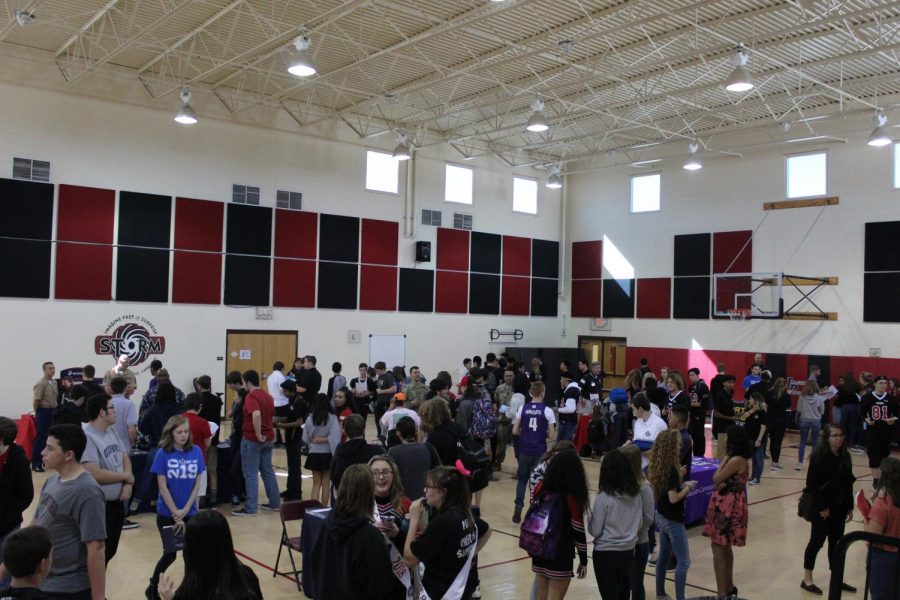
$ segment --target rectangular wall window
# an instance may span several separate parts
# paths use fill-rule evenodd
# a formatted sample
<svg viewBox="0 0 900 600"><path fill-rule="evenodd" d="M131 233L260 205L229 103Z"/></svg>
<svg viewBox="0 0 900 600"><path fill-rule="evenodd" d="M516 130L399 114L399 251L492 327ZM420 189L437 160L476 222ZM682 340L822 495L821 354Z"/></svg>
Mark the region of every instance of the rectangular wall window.
<svg viewBox="0 0 900 600"><path fill-rule="evenodd" d="M518 177L513 177L513 211L536 215L538 203L538 181L533 179Z"/></svg>
<svg viewBox="0 0 900 600"><path fill-rule="evenodd" d="M824 151L787 157L787 198L796 198L822 196L826 195L827 165L827 155Z"/></svg>
<svg viewBox="0 0 900 600"><path fill-rule="evenodd" d="M900 189L900 142L893 143L893 189Z"/></svg>
<svg viewBox="0 0 900 600"><path fill-rule="evenodd" d="M384 192L394 194L398 194L399 188L399 161L388 153L373 151L367 151L366 178L366 190L371 191Z"/></svg>
<svg viewBox="0 0 900 600"><path fill-rule="evenodd" d="M445 174L445 201L473 205L474 169L457 165L447 164Z"/></svg>
<svg viewBox="0 0 900 600"><path fill-rule="evenodd" d="M645 212L656 211L660 210L660 198L661 176L659 173L631 177L631 213Z"/></svg>

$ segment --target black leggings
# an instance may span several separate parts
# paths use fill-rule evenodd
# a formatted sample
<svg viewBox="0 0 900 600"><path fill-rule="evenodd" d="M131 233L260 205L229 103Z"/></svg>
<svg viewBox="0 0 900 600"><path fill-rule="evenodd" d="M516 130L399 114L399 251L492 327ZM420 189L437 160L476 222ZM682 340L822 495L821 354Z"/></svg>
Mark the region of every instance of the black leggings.
<svg viewBox="0 0 900 600"><path fill-rule="evenodd" d="M838 541L844 534L847 512L835 513L833 510L827 519L823 519L817 514L812 518L810 538L804 553L804 569L810 570L814 569L817 555L827 539L828 543L828 560L830 570L836 558L835 553Z"/></svg>
<svg viewBox="0 0 900 600"><path fill-rule="evenodd" d="M165 553L165 550L156 565L151 579L151 583L155 588L158 584L160 575L166 571L176 560L177 552ZM172 517L168 517L157 514L156 521L161 540L162 540L162 529L166 526L174 525L175 521ZM191 517L185 517L183 520L185 524L189 521Z"/></svg>
<svg viewBox="0 0 900 600"><path fill-rule="evenodd" d="M770 456L773 463L779 463L782 444L785 432L785 425L782 423L776 423L771 425L767 430L769 441Z"/></svg>
<svg viewBox="0 0 900 600"><path fill-rule="evenodd" d="M232 455L232 461L229 472L231 483L232 497L242 498L245 494L245 482L242 469L242 463L240 449L241 440L237 439L237 444L233 438L231 441Z"/></svg>

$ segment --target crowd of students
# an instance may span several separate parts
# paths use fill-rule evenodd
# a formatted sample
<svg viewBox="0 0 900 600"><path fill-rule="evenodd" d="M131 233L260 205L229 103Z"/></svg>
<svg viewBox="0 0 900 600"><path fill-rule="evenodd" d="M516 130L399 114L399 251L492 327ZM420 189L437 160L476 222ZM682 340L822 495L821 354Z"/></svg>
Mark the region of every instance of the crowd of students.
<svg viewBox="0 0 900 600"><path fill-rule="evenodd" d="M719 461L703 533L711 543L718 598L737 598L732 547L746 544L748 527L746 485L759 485L768 453L777 471L791 397L784 377L771 377L758 356L736 394L736 378L722 366L708 387L697 368L688 370L688 385L680 373L667 370L658 381L645 361L605 398L600 364L562 364L556 406L544 403L550 384L539 358L526 365L492 354L465 362L457 385L446 371L427 381L419 369L362 364L349 383L336 362L326 386L312 356L298 358L289 372L278 362L265 380L254 370L228 373L226 384L238 393L232 407L232 516L248 517L303 497L300 482L302 467L312 473L311 499L332 507L311 556L315 598L407 598L419 584L419 598L480 598L477 553L490 539L491 528L480 516L480 502L511 446L517 462L513 522L521 526L520 544L532 558L533 598L564 598L572 578L587 576L587 533L591 533L594 578L603 599L645 598L644 572L648 563L655 568L655 596L667 599L666 572L674 567L674 596L683 600L691 561L685 526L685 500L697 483L691 477L692 457L706 455L705 422L710 410ZM195 392L184 396L160 364L136 414L128 397L135 380L123 355L97 388L73 390L66 403L55 409L35 470L51 469L32 526L18 530L33 495L26 457L16 444L16 423L0 417L0 490L11 502L0 513L5 575L35 598L103 599L105 564L112 560L128 509L154 494L162 551L144 595L148 598L262 598L255 575L235 558L228 524L219 512L200 509L216 503L216 453L222 405L206 375L195 379ZM827 540L829 564L853 510L852 433L859 424L876 485L866 529L895 536L900 534L900 462L890 457L890 433L899 412L886 377L848 377L821 391L812 371L797 399L801 443L798 470L803 468L806 443L814 443L805 484L813 505L801 587L808 593L823 594L812 579L816 556ZM585 453L600 455L599 491L591 503L582 459ZM280 493L271 460L276 443L285 447L288 467L287 489ZM133 445L151 452L137 491L128 452ZM897 548L873 546L869 560L897 572ZM871 580L872 598L895 598L895 577ZM579 415L591 416L589 442L582 448L573 445ZM164 572L184 552L185 578L177 588ZM35 385L35 410L48 408L46 382ZM379 441L370 444L365 437L367 415L373 414ZM213 538L222 568L198 547ZM30 547L6 565L7 548ZM268 502L258 503L260 475ZM826 415L829 399L835 398L836 414Z"/></svg>

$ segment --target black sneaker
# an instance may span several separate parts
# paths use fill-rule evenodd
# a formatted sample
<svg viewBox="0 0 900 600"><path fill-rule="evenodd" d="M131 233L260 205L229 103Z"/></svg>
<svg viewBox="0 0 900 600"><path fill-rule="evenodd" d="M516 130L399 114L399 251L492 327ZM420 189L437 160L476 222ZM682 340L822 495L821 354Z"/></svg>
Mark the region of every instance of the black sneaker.
<svg viewBox="0 0 900 600"><path fill-rule="evenodd" d="M273 512L277 512L280 510L279 507L274 507L267 503L265 504L260 504L259 507L260 509Z"/></svg>
<svg viewBox="0 0 900 600"><path fill-rule="evenodd" d="M512 522L517 524L521 522L521 518L522 508L520 507L516 507L514 511L514 514L512 518Z"/></svg>
<svg viewBox="0 0 900 600"><path fill-rule="evenodd" d="M134 529L139 527L140 525L139 523L132 521L128 519L125 519L123 523L122 528L123 530L130 529Z"/></svg>
<svg viewBox="0 0 900 600"><path fill-rule="evenodd" d="M249 512L244 508L232 510L231 514L238 517L251 516L255 516L258 514L254 512Z"/></svg>

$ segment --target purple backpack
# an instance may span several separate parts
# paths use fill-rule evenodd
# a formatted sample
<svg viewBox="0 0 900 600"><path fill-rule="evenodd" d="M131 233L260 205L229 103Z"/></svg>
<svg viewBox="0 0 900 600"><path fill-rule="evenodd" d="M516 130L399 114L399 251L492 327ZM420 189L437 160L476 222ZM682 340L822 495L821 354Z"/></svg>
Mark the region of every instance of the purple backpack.
<svg viewBox="0 0 900 600"><path fill-rule="evenodd" d="M566 513L564 499L554 492L540 493L540 498L530 506L521 524L519 546L531 556L546 559L552 559L556 557L563 531L570 526Z"/></svg>

